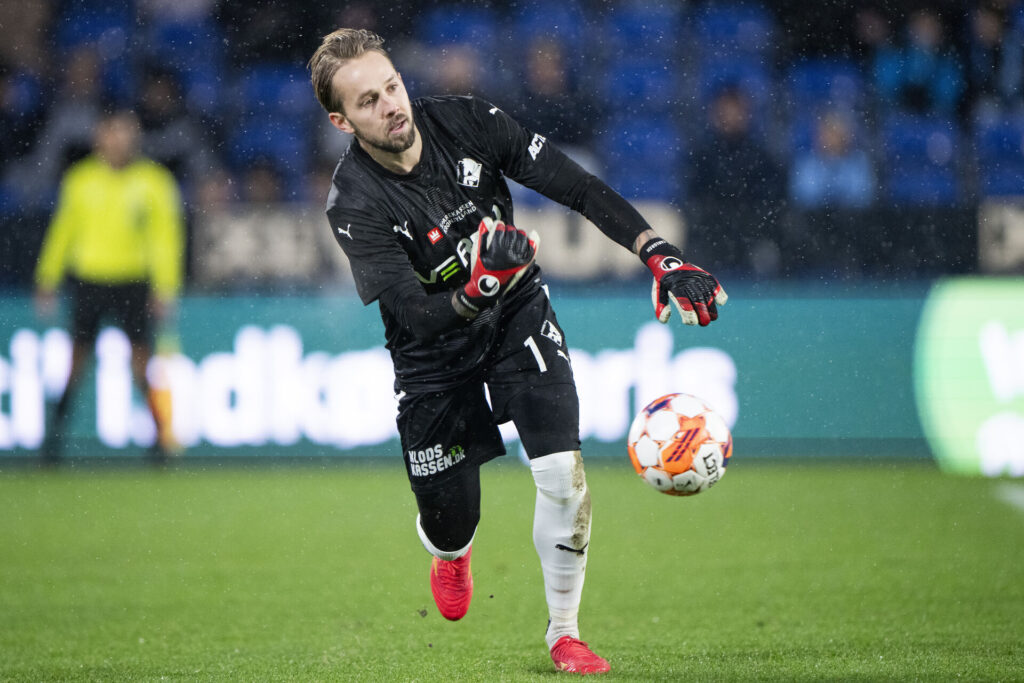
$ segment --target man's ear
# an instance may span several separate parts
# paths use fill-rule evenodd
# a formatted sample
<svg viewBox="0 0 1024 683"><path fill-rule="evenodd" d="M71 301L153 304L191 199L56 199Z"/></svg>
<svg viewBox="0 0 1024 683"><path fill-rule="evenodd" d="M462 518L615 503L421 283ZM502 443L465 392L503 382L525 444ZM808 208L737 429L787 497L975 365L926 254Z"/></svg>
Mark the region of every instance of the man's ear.
<svg viewBox="0 0 1024 683"><path fill-rule="evenodd" d="M354 134L354 129L343 114L335 112L332 112L328 114L331 124L340 131L350 134Z"/></svg>

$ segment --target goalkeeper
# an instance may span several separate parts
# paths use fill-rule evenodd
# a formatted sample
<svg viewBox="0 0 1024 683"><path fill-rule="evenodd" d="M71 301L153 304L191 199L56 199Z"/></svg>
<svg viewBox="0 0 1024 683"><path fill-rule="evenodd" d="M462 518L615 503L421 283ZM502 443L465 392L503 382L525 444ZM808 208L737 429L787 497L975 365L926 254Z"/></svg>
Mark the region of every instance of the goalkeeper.
<svg viewBox="0 0 1024 683"><path fill-rule="evenodd" d="M533 538L542 569L549 614L546 642L557 670L600 674L610 666L580 639L577 620L591 531L591 507L580 453L578 401L565 338L550 303L535 256L539 240L516 228L506 176L582 213L612 240L637 253L654 274L654 314L666 323L674 305L685 323L707 325L727 298L714 277L684 260L678 249L657 236L630 204L551 145L543 136L526 130L495 106L470 96L410 99L378 36L365 30L340 29L326 36L309 63L314 91L334 127L355 137L336 168L326 207L332 232L350 261L357 290L364 303L378 302L395 371L399 430L409 480L418 505L417 533L432 557L429 585L441 614L453 621L465 616L473 590L469 559L480 512L479 465L505 452L497 425L512 420L528 456L537 489Z"/></svg>

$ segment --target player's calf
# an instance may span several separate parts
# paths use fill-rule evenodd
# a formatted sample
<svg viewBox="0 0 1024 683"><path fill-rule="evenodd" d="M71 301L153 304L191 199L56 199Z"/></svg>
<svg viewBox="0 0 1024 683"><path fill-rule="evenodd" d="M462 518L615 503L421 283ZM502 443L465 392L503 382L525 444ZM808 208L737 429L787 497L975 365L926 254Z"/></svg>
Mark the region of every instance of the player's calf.
<svg viewBox="0 0 1024 683"><path fill-rule="evenodd" d="M549 649L564 636L579 637L578 624L578 612L584 581L591 526L591 504L579 451L567 451L534 458L530 463L537 490L533 535L534 542L542 567L550 622L545 636Z"/></svg>

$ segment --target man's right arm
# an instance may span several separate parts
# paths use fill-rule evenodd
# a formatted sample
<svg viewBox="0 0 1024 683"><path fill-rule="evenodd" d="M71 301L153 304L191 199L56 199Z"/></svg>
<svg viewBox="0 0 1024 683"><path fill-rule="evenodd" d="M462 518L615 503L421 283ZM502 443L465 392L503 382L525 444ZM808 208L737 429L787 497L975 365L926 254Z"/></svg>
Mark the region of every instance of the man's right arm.
<svg viewBox="0 0 1024 683"><path fill-rule="evenodd" d="M463 327L483 309L494 305L518 280L532 262L536 252L536 241L521 231L497 221L487 220L481 222L471 257L469 281L455 290L427 294L418 280L406 253L383 222L366 212L350 210L334 210L327 212L336 238L349 260L359 296L366 305L377 299L419 341L428 342L447 332Z"/></svg>
<svg viewBox="0 0 1024 683"><path fill-rule="evenodd" d="M380 293L379 298L381 304L392 313L401 326L408 331L421 343L428 343L447 333L466 326L472 318L460 314L456 309L452 292L442 292L428 295L416 280L403 279Z"/></svg>
<svg viewBox="0 0 1024 683"><path fill-rule="evenodd" d="M34 274L35 291L34 296L34 304L38 315L46 319L53 315L57 306L56 291L64 275L68 251L71 243L75 221L72 215L74 188L73 175L66 175L61 185L56 211L47 230Z"/></svg>
<svg viewBox="0 0 1024 683"><path fill-rule="evenodd" d="M46 233L34 275L36 290L42 292L54 292L62 279L66 264L67 252L69 248L75 223L73 209L75 189L74 174L72 173L62 181L56 210Z"/></svg>
<svg viewBox="0 0 1024 683"><path fill-rule="evenodd" d="M472 252L468 282L453 291L429 295L411 278L403 278L380 294L381 303L393 313L401 325L412 333L421 342L429 342L447 332L465 325L482 311L498 302L504 294L515 286L535 258L538 237L486 217L480 224Z"/></svg>

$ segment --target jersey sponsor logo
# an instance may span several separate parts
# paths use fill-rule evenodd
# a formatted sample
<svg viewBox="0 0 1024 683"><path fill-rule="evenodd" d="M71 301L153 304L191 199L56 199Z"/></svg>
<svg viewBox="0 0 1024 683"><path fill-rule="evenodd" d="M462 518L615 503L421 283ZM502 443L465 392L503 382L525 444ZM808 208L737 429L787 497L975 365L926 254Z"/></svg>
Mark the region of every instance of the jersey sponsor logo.
<svg viewBox="0 0 1024 683"><path fill-rule="evenodd" d="M432 270L425 276L414 270L414 272L418 280L425 284L431 284L436 283L440 274L442 282L446 281L459 272L460 266L456 256L450 256L439 265Z"/></svg>
<svg viewBox="0 0 1024 683"><path fill-rule="evenodd" d="M528 151L532 159L535 161L541 151L546 140L547 139L539 134L535 134L528 147Z"/></svg>
<svg viewBox="0 0 1024 683"><path fill-rule="evenodd" d="M346 229L339 227L337 229L338 234L347 236L350 240L354 240L351 234L351 225L349 222Z"/></svg>
<svg viewBox="0 0 1024 683"><path fill-rule="evenodd" d="M557 348L556 353L557 355L562 358L571 366L571 362L570 357L562 350Z"/></svg>
<svg viewBox="0 0 1024 683"><path fill-rule="evenodd" d="M482 167L480 163L473 159L468 157L460 160L457 165L457 180L458 184L468 187L475 188L479 186Z"/></svg>
<svg viewBox="0 0 1024 683"><path fill-rule="evenodd" d="M412 242L413 238L408 228L408 221L404 221L403 226L395 225L393 227L393 231L396 233L401 233Z"/></svg>
<svg viewBox="0 0 1024 683"><path fill-rule="evenodd" d="M428 238L431 244L435 244L443 238L443 233L439 227L433 227L428 233Z"/></svg>
<svg viewBox="0 0 1024 683"><path fill-rule="evenodd" d="M500 110L497 106L493 106L489 111L489 114L493 115Z"/></svg>
<svg viewBox="0 0 1024 683"><path fill-rule="evenodd" d="M465 459L466 455L461 445L453 445L445 452L442 444L438 443L431 447L421 450L407 450L407 456L411 476L422 477L442 472Z"/></svg>
<svg viewBox="0 0 1024 683"><path fill-rule="evenodd" d="M563 333L549 320L545 320L541 329L541 334L553 342L559 347L562 347L563 343Z"/></svg>
<svg viewBox="0 0 1024 683"><path fill-rule="evenodd" d="M467 201L452 211L443 216L438 225L443 231L447 232L453 223L462 220L467 216L477 211L477 208L472 201Z"/></svg>

